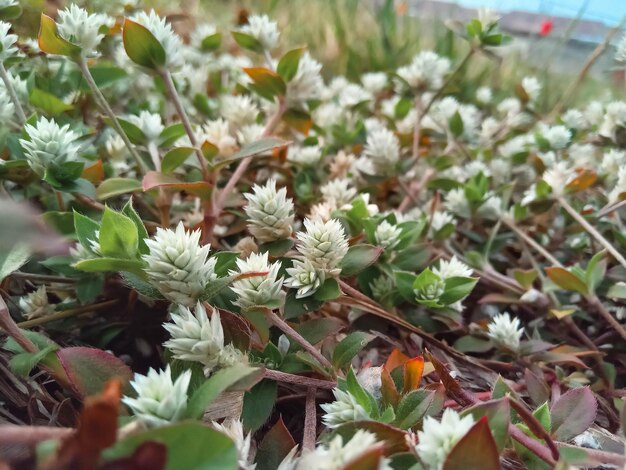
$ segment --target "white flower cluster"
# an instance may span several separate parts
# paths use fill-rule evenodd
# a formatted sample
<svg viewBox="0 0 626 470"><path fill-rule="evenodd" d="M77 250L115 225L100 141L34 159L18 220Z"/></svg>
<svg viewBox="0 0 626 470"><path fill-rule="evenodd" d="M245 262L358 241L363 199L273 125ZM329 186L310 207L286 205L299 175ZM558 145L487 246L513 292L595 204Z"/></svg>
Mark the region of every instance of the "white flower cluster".
<svg viewBox="0 0 626 470"><path fill-rule="evenodd" d="M259 242L270 242L287 238L291 235L294 218L294 207L292 199L287 198L286 188L276 189L276 181L270 178L264 186L254 185L252 189L253 192L244 194L248 202L244 209L248 218L248 230Z"/></svg>
<svg viewBox="0 0 626 470"><path fill-rule="evenodd" d="M333 393L335 398L334 402L321 405L326 414L321 419L328 428L334 429L347 422L369 419L369 415L365 410L349 392L334 388Z"/></svg>
<svg viewBox="0 0 626 470"><path fill-rule="evenodd" d="M7 59L13 56L17 53L17 48L14 46L18 39L17 35L9 33L12 25L3 21L0 21L0 62L3 62Z"/></svg>
<svg viewBox="0 0 626 470"><path fill-rule="evenodd" d="M77 134L70 130L69 123L61 127L52 119L49 120L42 116L34 125L26 124L24 129L29 139L20 139L20 143L25 153L25 155L31 167L38 175L43 176L45 170L50 164L60 165L66 162L76 161L79 147L75 142L78 138Z"/></svg>
<svg viewBox="0 0 626 470"><path fill-rule="evenodd" d="M151 10L148 13L141 11L132 19L148 29L161 45L165 52L165 66L171 69L179 67L183 64L183 57L181 53L183 46L182 40L173 30L170 24L163 18L156 14L155 10Z"/></svg>
<svg viewBox="0 0 626 470"><path fill-rule="evenodd" d="M72 3L68 8L59 11L58 14L57 26L59 34L65 39L81 48L81 53L85 56L93 55L105 35L102 31L112 27L115 23L115 19L103 14L90 14L84 9Z"/></svg>
<svg viewBox="0 0 626 470"><path fill-rule="evenodd" d="M267 15L253 15L248 17L248 23L244 25L240 28L240 31L253 37L267 50L273 50L278 44L280 33L279 33L277 24L275 21L271 21Z"/></svg>
<svg viewBox="0 0 626 470"><path fill-rule="evenodd" d="M46 316L54 313L54 305L50 304L48 298L46 286L42 285L37 290L32 292L25 296L20 298L18 304L24 315L29 320Z"/></svg>
<svg viewBox="0 0 626 470"><path fill-rule="evenodd" d="M520 344L520 340L524 332L519 319L515 317L511 318L508 312L494 316L488 327L488 336L497 346L513 352L518 351Z"/></svg>
<svg viewBox="0 0 626 470"><path fill-rule="evenodd" d="M301 57L299 62L296 74L287 84L287 89L286 96L288 106L298 108L304 107L307 101L318 98L320 91L323 87L323 81L320 74L322 65L311 57L309 53L305 52Z"/></svg>
<svg viewBox="0 0 626 470"><path fill-rule="evenodd" d="M275 308L279 306L279 302L282 297L282 292L283 278L278 277L281 266L281 262L269 263L268 258L267 252L261 254L251 253L246 260L237 259L237 267L242 275L251 274L257 274L255 275L247 276L234 282L231 289L239 297L234 303L243 309L257 306L266 306L271 308ZM235 275L238 273L234 271L230 275Z"/></svg>
<svg viewBox="0 0 626 470"><path fill-rule="evenodd" d="M450 61L446 58L441 57L432 51L422 51L415 56L413 60L409 65L401 67L397 70L397 74L404 82L397 83L400 89L405 83L411 88L415 90L436 90L442 86L444 78L450 69Z"/></svg>

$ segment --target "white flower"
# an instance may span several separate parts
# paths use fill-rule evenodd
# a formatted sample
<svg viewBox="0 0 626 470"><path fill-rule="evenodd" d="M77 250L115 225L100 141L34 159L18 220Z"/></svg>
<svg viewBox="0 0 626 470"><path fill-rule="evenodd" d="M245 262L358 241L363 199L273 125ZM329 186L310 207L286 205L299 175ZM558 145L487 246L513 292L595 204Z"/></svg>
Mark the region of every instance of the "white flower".
<svg viewBox="0 0 626 470"><path fill-rule="evenodd" d="M280 262L268 263L268 252L260 254L252 253L246 260L240 259L236 261L239 272L243 274L248 273L267 273L267 274L249 277L235 281L232 285L231 289L239 297L234 303L244 309L254 306L266 306L271 308L277 306L281 297L281 291L283 282L283 278L278 278L278 274L281 266ZM234 271L229 274L234 275L238 272Z"/></svg>
<svg viewBox="0 0 626 470"><path fill-rule="evenodd" d="M199 140L202 142L207 141L217 147L219 152L219 155L223 157L230 157L237 149L237 141L230 133L230 128L229 124L225 119L220 118L216 120L209 121L203 126Z"/></svg>
<svg viewBox="0 0 626 470"><path fill-rule="evenodd" d="M449 261L441 259L438 268L432 268L432 272L437 275L443 280L453 277L472 277L473 270L454 256Z"/></svg>
<svg viewBox="0 0 626 470"><path fill-rule="evenodd" d="M583 112L586 119L591 125L599 125L604 117L604 106L601 102L597 101L591 101L586 107Z"/></svg>
<svg viewBox="0 0 626 470"><path fill-rule="evenodd" d="M323 423L330 429L334 429L347 422L363 420L369 420L369 415L361 405L359 405L355 397L348 392L335 388L333 394L335 398L334 402L321 405L321 407L326 413L322 418Z"/></svg>
<svg viewBox="0 0 626 470"><path fill-rule="evenodd" d="M478 214L485 218L492 219L498 219L503 212L502 205L502 200L499 196L491 194L486 199L481 205L478 209Z"/></svg>
<svg viewBox="0 0 626 470"><path fill-rule="evenodd" d="M310 451L303 454L296 467L297 470L341 470L349 463L360 456L365 452L380 444L374 434L363 430L358 430L349 441L344 443L342 436L338 435L333 438L327 445L321 445ZM378 465L378 470L392 470L388 458L382 458Z"/></svg>
<svg viewBox="0 0 626 470"><path fill-rule="evenodd" d="M215 270L216 259L208 258L210 245L199 246L200 230L186 233L184 225L180 222L175 230L158 228L155 237L146 241L150 252L142 257L147 264L146 273L150 282L154 284L164 297L172 301L189 307L194 305L203 292L207 284L216 279Z"/></svg>
<svg viewBox="0 0 626 470"><path fill-rule="evenodd" d="M542 176L543 180L551 187L553 196L561 196L565 193L566 185L577 175L568 165L564 160L553 165L553 167L545 171Z"/></svg>
<svg viewBox="0 0 626 470"><path fill-rule="evenodd" d="M249 203L244 207L248 220L248 230L255 238L261 242L269 242L287 238L291 235L294 218L294 207L292 199L287 197L286 187L276 190L276 181L270 178L264 186L253 185L253 192L244 194Z"/></svg>
<svg viewBox="0 0 626 470"><path fill-rule="evenodd" d="M559 150L565 148L569 144L572 135L570 130L564 126L556 125L558 126L551 126L542 132L543 137L549 142L551 148L555 150Z"/></svg>
<svg viewBox="0 0 626 470"><path fill-rule="evenodd" d="M296 296L296 298L301 298L309 296L316 292L325 280L325 272L314 266L312 262L306 258L302 260L293 260L293 268L287 268L286 270L289 277L284 281L285 286L298 289Z"/></svg>
<svg viewBox="0 0 626 470"><path fill-rule="evenodd" d="M445 197L444 207L449 211L457 215L464 217L469 217L471 216L469 203L466 196L463 188L456 188L449 191L448 192Z"/></svg>
<svg viewBox="0 0 626 470"><path fill-rule="evenodd" d="M386 220L383 220L376 228L374 233L375 239L377 244L385 249L391 250L398 244L400 235L402 234L402 229L397 226L390 223Z"/></svg>
<svg viewBox="0 0 626 470"><path fill-rule="evenodd" d="M254 470L257 465L251 462L252 458L250 454L251 446L251 434L244 435L242 422L237 419L229 418L220 424L214 421L211 423L214 429L226 435L234 442L237 449L238 457L238 465L240 470Z"/></svg>
<svg viewBox="0 0 626 470"><path fill-rule="evenodd" d="M376 94L382 91L387 85L388 81L387 74L383 72L369 72L371 73L366 73L361 76L361 82L363 86L366 90L372 94Z"/></svg>
<svg viewBox="0 0 626 470"><path fill-rule="evenodd" d="M361 103L372 100L372 95L362 87L356 84L351 83L346 86L342 91L338 98L339 105L344 108L351 108Z"/></svg>
<svg viewBox="0 0 626 470"><path fill-rule="evenodd" d="M198 50L202 50L202 42L207 38L216 34L217 32L215 25L206 23L204 23L197 26L190 36L190 43L194 48Z"/></svg>
<svg viewBox="0 0 626 470"><path fill-rule="evenodd" d="M613 188L608 195L609 202L612 203L618 202L621 198L620 195L626 192L626 165L619 168L617 180Z"/></svg>
<svg viewBox="0 0 626 470"><path fill-rule="evenodd" d="M453 448L465 435L470 430L474 424L474 419L471 414L461 418L457 412L448 407L443 413L440 423L432 417L428 416L424 419L423 430L418 432L418 443L416 447L416 451L420 459L432 470L441 470L448 455Z"/></svg>
<svg viewBox="0 0 626 470"><path fill-rule="evenodd" d="M477 92L476 93L476 98L479 103L483 104L487 104L491 102L493 98L492 90L488 87L483 86L483 87L478 88Z"/></svg>
<svg viewBox="0 0 626 470"><path fill-rule="evenodd" d="M483 27L484 30L489 27L498 22L501 18L497 11L491 8L479 8L477 14L478 12L478 19Z"/></svg>
<svg viewBox="0 0 626 470"><path fill-rule="evenodd" d="M351 202L354 197L356 196L357 192L356 188L350 187L351 181L344 178L338 178L330 181L320 188L320 191L327 202L334 202L337 207L340 207Z"/></svg>
<svg viewBox="0 0 626 470"><path fill-rule="evenodd" d="M0 120L3 122L9 122L15 119L15 107L8 94L6 90L0 87Z"/></svg>
<svg viewBox="0 0 626 470"><path fill-rule="evenodd" d="M307 166L312 166L316 165L320 161L322 154L321 150L319 146L290 146L288 149L287 160L291 162L296 163Z"/></svg>
<svg viewBox="0 0 626 470"><path fill-rule="evenodd" d="M233 129L238 129L245 125L253 124L256 120L259 111L257 106L250 96L244 95L224 95L221 100L221 104L220 108L222 116L227 120Z"/></svg>
<svg viewBox="0 0 626 470"><path fill-rule="evenodd" d="M287 84L287 89L286 93L287 103L289 107L302 108L305 102L319 97L319 93L323 86L323 81L320 73L322 65L311 57L309 53L305 52L301 57L299 62L297 71L295 75Z"/></svg>
<svg viewBox="0 0 626 470"><path fill-rule="evenodd" d="M562 119L565 125L570 129L580 129L585 128L588 124L584 115L580 110L576 109L569 109L562 115Z"/></svg>
<svg viewBox="0 0 626 470"><path fill-rule="evenodd" d="M394 280L390 277L386 275L380 275L372 281L369 285L372 292L373 297L380 302L384 302L395 287Z"/></svg>
<svg viewBox="0 0 626 470"><path fill-rule="evenodd" d="M602 121L599 128L598 133L603 136L611 139L615 142L617 129L626 126L626 103L622 101L616 101L608 104Z"/></svg>
<svg viewBox="0 0 626 470"><path fill-rule="evenodd" d="M165 127L160 115L143 110L137 115L128 115L127 120L139 128L144 134L149 142L153 143L157 143L160 136Z"/></svg>
<svg viewBox="0 0 626 470"><path fill-rule="evenodd" d="M435 234L450 224L454 224L455 220L452 215L444 211L435 211L432 215L430 227L431 234Z"/></svg>
<svg viewBox="0 0 626 470"><path fill-rule="evenodd" d="M601 166L603 173L610 177L615 177L621 167L626 165L626 152L619 150L615 149L611 149L606 153L604 154Z"/></svg>
<svg viewBox="0 0 626 470"><path fill-rule="evenodd" d="M338 267L348 250L348 243L343 226L338 220L332 219L327 222L305 219L304 224L306 231L297 233L297 237L300 243L297 248L299 252L315 266L331 275L338 275L340 271Z"/></svg>
<svg viewBox="0 0 626 470"><path fill-rule="evenodd" d="M43 317L52 314L54 311L54 305L49 304L47 295L46 286L42 285L35 291L19 299L19 306L25 317L29 320L36 318Z"/></svg>
<svg viewBox="0 0 626 470"><path fill-rule="evenodd" d="M11 24L7 23L3 21L0 21L0 62L4 62L7 58L11 57L16 54L18 50L15 46L16 41L17 43L18 36L14 34L9 34L9 30L11 29Z"/></svg>
<svg viewBox="0 0 626 470"><path fill-rule="evenodd" d="M150 10L149 14L141 10L133 19L151 32L164 49L165 53L165 66L171 69L182 65L183 59L181 52L183 45L181 38L174 32L170 24L163 18L156 14L154 10Z"/></svg>
<svg viewBox="0 0 626 470"><path fill-rule="evenodd" d="M279 39L280 32L279 34L277 23L275 21L271 21L267 15L252 15L248 17L248 23L240 28L240 32L247 34L257 39L264 49L269 50L273 49L277 46Z"/></svg>
<svg viewBox="0 0 626 470"><path fill-rule="evenodd" d="M415 56L413 60L409 65L401 67L397 70L397 74L413 89L419 89L438 90L443 84L443 78L449 72L450 66L450 61L446 58L442 57L431 51L422 51ZM404 88L404 84L399 82L400 88Z"/></svg>
<svg viewBox="0 0 626 470"><path fill-rule="evenodd" d="M98 46L104 37L100 30L112 27L115 23L114 19L104 14L90 14L84 9L72 3L68 8L59 11L57 25L59 34L68 41L80 47L84 56L91 55L96 52Z"/></svg>
<svg viewBox="0 0 626 470"><path fill-rule="evenodd" d="M61 165L66 162L76 160L79 147L74 142L79 136L71 131L68 124L62 127L58 126L54 119L47 120L45 117L41 117L34 126L29 124L25 125L24 130L30 139L20 139L20 143L25 152L26 157L32 169L39 175L43 175L46 167L51 164Z"/></svg>
<svg viewBox="0 0 626 470"><path fill-rule="evenodd" d="M334 211L338 209L337 205L334 200L330 200L323 202L319 203L312 206L307 217L312 220L320 220L326 222L333 218L332 215Z"/></svg>
<svg viewBox="0 0 626 470"><path fill-rule="evenodd" d="M151 368L146 375L136 374L130 384L137 393L137 399L126 396L122 397L122 402L129 406L137 418L150 427L162 426L182 419L187 407L187 392L191 377L191 370L186 370L173 382L169 364L165 370L159 372Z"/></svg>
<svg viewBox="0 0 626 470"><path fill-rule="evenodd" d="M364 155L371 161L376 172L383 174L389 174L395 167L400 157L400 144L398 139L393 132L385 128L372 132L367 138L364 150Z"/></svg>
<svg viewBox="0 0 626 470"><path fill-rule="evenodd" d="M624 34L621 39L617 46L616 50L615 59L620 62L626 62L626 34Z"/></svg>
<svg viewBox="0 0 626 470"><path fill-rule="evenodd" d="M521 84L524 91L528 97L530 102L533 103L537 101L540 95L542 89L542 85L536 77L531 76L523 77Z"/></svg>
<svg viewBox="0 0 626 470"><path fill-rule="evenodd" d="M488 336L497 346L513 351L517 351L519 348L521 336L523 335L524 329L520 327L520 320L516 317L511 318L509 313L504 313L494 316L488 327Z"/></svg>
<svg viewBox="0 0 626 470"><path fill-rule="evenodd" d="M236 133L238 142L242 146L250 144L256 141L261 139L265 130L265 126L258 124L248 124L250 125L245 125L238 129Z"/></svg>

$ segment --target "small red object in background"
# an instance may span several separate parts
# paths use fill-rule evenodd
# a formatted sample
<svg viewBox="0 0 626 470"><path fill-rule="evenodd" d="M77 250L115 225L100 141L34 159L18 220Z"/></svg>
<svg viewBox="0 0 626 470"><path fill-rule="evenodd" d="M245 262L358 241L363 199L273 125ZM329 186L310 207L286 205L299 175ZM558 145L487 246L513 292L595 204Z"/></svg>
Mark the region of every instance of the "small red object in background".
<svg viewBox="0 0 626 470"><path fill-rule="evenodd" d="M552 31L553 27L553 21L549 20L545 20L541 22L540 28L539 35L544 37L549 35Z"/></svg>

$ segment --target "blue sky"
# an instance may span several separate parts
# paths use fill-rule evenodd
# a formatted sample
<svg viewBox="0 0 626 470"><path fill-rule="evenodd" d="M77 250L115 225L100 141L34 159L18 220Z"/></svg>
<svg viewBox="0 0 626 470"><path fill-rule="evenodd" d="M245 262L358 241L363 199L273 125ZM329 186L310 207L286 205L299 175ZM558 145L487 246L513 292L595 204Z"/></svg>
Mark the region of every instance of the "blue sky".
<svg viewBox="0 0 626 470"><path fill-rule="evenodd" d="M506 11L516 9L542 13L548 16L552 15L557 16L575 17L582 8L584 12L583 16L587 19L601 21L609 25L617 24L626 14L626 0L455 0L460 4L465 6L476 7L484 6L495 8L499 10Z"/></svg>

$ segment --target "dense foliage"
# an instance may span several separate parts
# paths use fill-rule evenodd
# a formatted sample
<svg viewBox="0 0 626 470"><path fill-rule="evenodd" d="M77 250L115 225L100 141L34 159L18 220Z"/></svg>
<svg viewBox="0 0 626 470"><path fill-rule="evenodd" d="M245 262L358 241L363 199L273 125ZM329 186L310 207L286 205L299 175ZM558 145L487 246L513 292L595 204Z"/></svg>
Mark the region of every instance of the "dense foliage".
<svg viewBox="0 0 626 470"><path fill-rule="evenodd" d="M425 49L394 70L364 73L356 83L339 76L324 80L320 63L305 49L283 44L277 24L265 15L242 15L229 35L212 24L200 24L183 37L166 18L128 2L108 2L106 12L89 12L75 5L41 17L37 41L16 36L11 24L22 12L15 0L0 0L0 215L0 326L6 335L0 356L0 457L27 468L110 469L353 469L560 468L626 463L620 415L624 404L626 264L621 210L626 192L626 102L596 100L577 110L562 101L546 116L538 107L543 91L541 80L528 75L513 89L478 88L469 100L459 101L459 85L473 59L499 61L500 47L511 40L499 30L497 14L486 9L466 25L449 22L450 32L467 45L465 57L452 59ZM626 60L626 40L618 50L617 60Z"/></svg>

